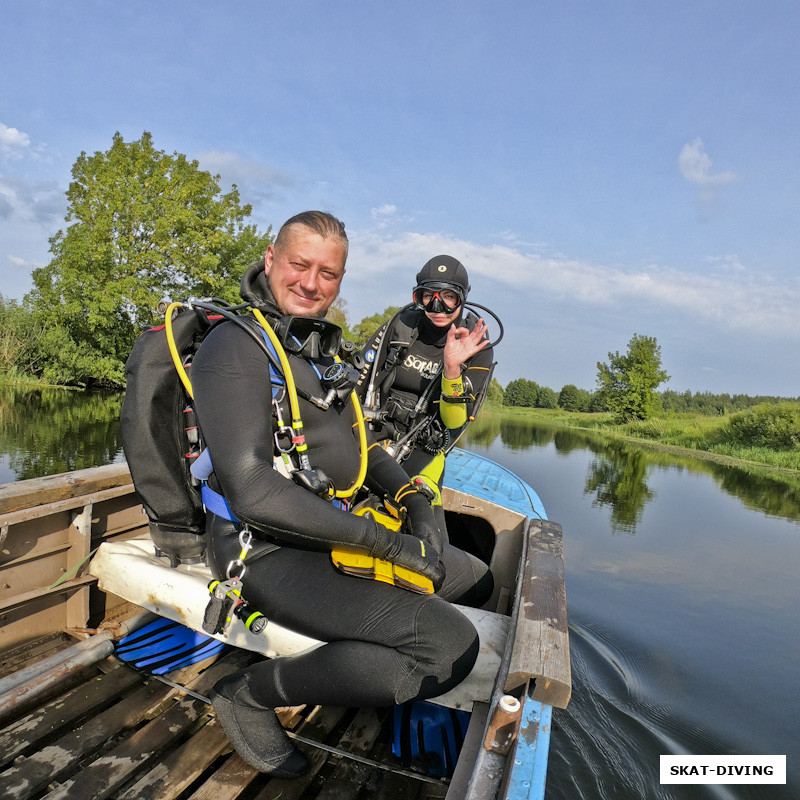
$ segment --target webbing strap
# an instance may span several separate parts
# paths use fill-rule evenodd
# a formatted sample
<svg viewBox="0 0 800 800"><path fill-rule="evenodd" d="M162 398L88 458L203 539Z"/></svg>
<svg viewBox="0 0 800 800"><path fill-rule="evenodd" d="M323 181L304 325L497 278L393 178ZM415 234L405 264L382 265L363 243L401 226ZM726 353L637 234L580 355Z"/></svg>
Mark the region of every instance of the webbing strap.
<svg viewBox="0 0 800 800"><path fill-rule="evenodd" d="M201 495L202 501L207 510L218 516L231 521L240 522L233 514L225 498L220 494L210 488L206 483L201 484Z"/></svg>

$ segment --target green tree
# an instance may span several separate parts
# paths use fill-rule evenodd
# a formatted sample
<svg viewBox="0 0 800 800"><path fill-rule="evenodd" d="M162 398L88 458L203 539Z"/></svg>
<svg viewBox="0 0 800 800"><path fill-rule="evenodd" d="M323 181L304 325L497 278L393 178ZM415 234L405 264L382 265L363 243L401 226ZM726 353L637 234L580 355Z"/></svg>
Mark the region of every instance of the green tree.
<svg viewBox="0 0 800 800"><path fill-rule="evenodd" d="M558 399L556 394L553 389L545 386L541 386L537 394L536 405L537 408L550 409L556 409L558 406Z"/></svg>
<svg viewBox="0 0 800 800"><path fill-rule="evenodd" d="M394 306L389 306L381 313L377 313L363 319L352 330L353 340L355 344L361 347L367 342L374 333L398 311L400 307Z"/></svg>
<svg viewBox="0 0 800 800"><path fill-rule="evenodd" d="M354 334L352 329L350 328L347 311L347 302L345 298L339 295L329 309L326 315L326 319L342 328L342 335L344 340L354 341Z"/></svg>
<svg viewBox="0 0 800 800"><path fill-rule="evenodd" d="M558 396L558 407L569 412L585 412L590 410L591 396L588 391L579 388L572 384L563 386Z"/></svg>
<svg viewBox="0 0 800 800"><path fill-rule="evenodd" d="M493 377L487 390L485 402L487 406L494 407L498 407L503 404L504 396L504 391L501 385L496 378Z"/></svg>
<svg viewBox="0 0 800 800"><path fill-rule="evenodd" d="M0 293L0 372L8 376L24 376L29 360L29 354L36 336L36 329L31 313L12 299L5 299Z"/></svg>
<svg viewBox="0 0 800 800"><path fill-rule="evenodd" d="M535 407L537 400L539 390L539 386L534 382L523 378L519 378L510 382L507 386L504 393L504 405L520 407Z"/></svg>
<svg viewBox="0 0 800 800"><path fill-rule="evenodd" d="M574 384L569 384L562 387L558 397L558 406L565 411L574 412L579 411L578 389Z"/></svg>
<svg viewBox="0 0 800 800"><path fill-rule="evenodd" d="M100 382L122 384L124 362L140 329L155 321L155 307L162 297L210 296L237 303L240 272L245 265L262 256L271 239L271 228L265 234L244 222L252 207L240 203L237 187L221 194L218 175L211 175L181 154L169 155L154 148L151 134L146 131L138 141L126 143L118 132L108 152L82 153L72 168L65 228L50 239L51 263L33 273L34 287L30 297L44 327L48 330L52 347L43 375L78 383Z"/></svg>
<svg viewBox="0 0 800 800"><path fill-rule="evenodd" d="M627 353L622 355L618 352L608 354L609 363L597 362L598 373L597 378L598 391L607 409L615 413L620 420L647 419L659 409L660 399L655 390L659 384L669 379L669 375L662 369L660 348L655 338L634 334L629 343Z"/></svg>
<svg viewBox="0 0 800 800"><path fill-rule="evenodd" d="M609 409L606 403L606 399L602 392L596 391L589 396L588 412L594 413L607 412Z"/></svg>

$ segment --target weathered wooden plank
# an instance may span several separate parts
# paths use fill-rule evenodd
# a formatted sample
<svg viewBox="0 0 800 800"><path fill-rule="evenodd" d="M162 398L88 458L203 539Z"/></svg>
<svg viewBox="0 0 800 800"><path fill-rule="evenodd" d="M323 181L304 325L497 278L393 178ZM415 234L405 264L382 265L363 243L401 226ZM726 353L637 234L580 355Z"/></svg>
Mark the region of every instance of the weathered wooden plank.
<svg viewBox="0 0 800 800"><path fill-rule="evenodd" d="M439 784L423 783L421 786L418 794L416 800L446 800L447 784Z"/></svg>
<svg viewBox="0 0 800 800"><path fill-rule="evenodd" d="M190 796L187 800L235 800L261 773L242 760L237 754L233 753L229 759L199 788Z"/></svg>
<svg viewBox="0 0 800 800"><path fill-rule="evenodd" d="M66 798L80 798L84 800L102 800L116 794L120 786L132 779L136 772L145 766L149 760L174 741L186 734L202 715L209 712L209 707L205 702L188 696L183 697L104 755L97 759L68 781L46 796L50 800L62 800ZM216 681L231 669L227 664L220 662L211 667L190 683L189 688L201 694L207 694Z"/></svg>
<svg viewBox="0 0 800 800"><path fill-rule="evenodd" d="M505 687L506 691L512 693L534 678L536 682L533 698L540 702L565 709L571 696L571 674L561 526L551 521L535 519L531 521L528 531L528 548L522 583L520 605L515 633L515 642Z"/></svg>
<svg viewBox="0 0 800 800"><path fill-rule="evenodd" d="M46 588L40 588L17 595L5 600L0 601L0 613L34 602L51 595L57 596L64 595L68 597L79 589L96 583L97 579L90 575L86 575L76 579L65 581L57 586ZM84 614L80 622L85 622L87 614Z"/></svg>
<svg viewBox="0 0 800 800"><path fill-rule="evenodd" d="M72 639L60 631L34 639L0 651L0 678L3 678L33 663L62 650L71 643Z"/></svg>
<svg viewBox="0 0 800 800"><path fill-rule="evenodd" d="M57 731L68 727L76 719L94 711L96 716L102 707L106 706L137 683L141 682L141 676L134 670L124 667L120 667L78 686L61 696L38 708L0 731L0 766L4 766L26 750L44 738L52 736Z"/></svg>
<svg viewBox="0 0 800 800"><path fill-rule="evenodd" d="M364 787L369 784L374 768L364 764L346 759L342 759L333 772L326 780L323 788L317 796L317 800L353 800ZM381 733L381 721L376 709L366 708L358 711L339 742L338 747L345 751L367 755Z"/></svg>
<svg viewBox="0 0 800 800"><path fill-rule="evenodd" d="M130 787L116 796L118 800L173 800L192 784L230 745L216 718L212 716L206 724L185 743L173 751Z"/></svg>
<svg viewBox="0 0 800 800"><path fill-rule="evenodd" d="M417 800L422 789L423 784L415 781L406 776L395 773L387 772L382 776L379 787L370 795L370 800Z"/></svg>
<svg viewBox="0 0 800 800"><path fill-rule="evenodd" d="M114 464L15 482L10 484L0 485L0 515L23 509L42 506L56 502L131 484L130 473L126 463Z"/></svg>
<svg viewBox="0 0 800 800"><path fill-rule="evenodd" d="M138 725L159 707L170 694L176 692L163 685L153 683L142 688L84 724L0 774L0 797L12 797L16 800L26 800L50 783L70 775L77 769L81 758L124 730Z"/></svg>
<svg viewBox="0 0 800 800"><path fill-rule="evenodd" d="M376 777L376 787L370 792L369 800L416 800L421 792L423 783L400 773L387 771L381 771ZM372 749L371 756L382 763L391 764L396 764L398 759L393 755L390 742L380 742Z"/></svg>

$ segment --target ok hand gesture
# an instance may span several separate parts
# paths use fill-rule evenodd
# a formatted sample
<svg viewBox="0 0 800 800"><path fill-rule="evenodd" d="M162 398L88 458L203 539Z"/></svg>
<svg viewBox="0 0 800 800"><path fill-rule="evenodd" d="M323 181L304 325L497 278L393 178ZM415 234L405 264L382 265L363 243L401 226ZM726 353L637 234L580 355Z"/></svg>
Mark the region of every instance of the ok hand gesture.
<svg viewBox="0 0 800 800"><path fill-rule="evenodd" d="M461 375L461 365L477 353L489 345L489 341L486 337L487 327L482 317L471 331L466 327L457 327L453 323L448 331L443 357L444 363L444 377L449 380L456 380Z"/></svg>

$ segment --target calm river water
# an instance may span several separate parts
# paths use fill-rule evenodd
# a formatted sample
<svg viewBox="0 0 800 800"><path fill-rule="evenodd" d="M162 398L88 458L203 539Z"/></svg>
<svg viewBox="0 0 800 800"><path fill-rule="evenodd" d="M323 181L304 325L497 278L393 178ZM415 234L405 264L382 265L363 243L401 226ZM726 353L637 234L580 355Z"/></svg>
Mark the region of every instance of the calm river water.
<svg viewBox="0 0 800 800"><path fill-rule="evenodd" d="M532 423L520 417L483 413L461 445L488 456L518 474L538 491L551 518L563 526L574 691L568 710L554 712L547 800L643 798L787 799L800 797L800 703L797 685L800 662L800 615L798 611L800 564L800 482L645 450L562 428ZM108 463L121 457L117 420L121 398L55 391L30 393L0 387L0 482ZM788 785L659 785L659 754L728 755L786 754Z"/></svg>

